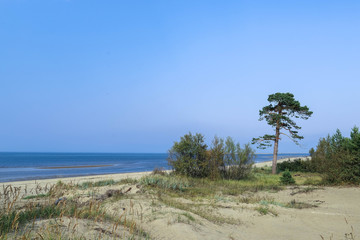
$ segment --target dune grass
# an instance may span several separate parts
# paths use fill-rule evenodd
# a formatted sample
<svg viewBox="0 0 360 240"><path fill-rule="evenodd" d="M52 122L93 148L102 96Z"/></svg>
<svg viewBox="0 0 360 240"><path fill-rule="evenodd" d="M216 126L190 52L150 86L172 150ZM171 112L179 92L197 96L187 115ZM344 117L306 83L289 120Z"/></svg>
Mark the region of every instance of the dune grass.
<svg viewBox="0 0 360 240"><path fill-rule="evenodd" d="M47 193L39 193L35 195L21 196L20 188L15 188L10 185L2 188L4 192L0 193L0 198L3 207L0 210L0 239L84 239L80 236L74 235L76 231L76 223L71 230L69 225L65 233L58 224L63 222L63 219L80 219L88 220L94 223L99 222L105 222L115 230L119 226L125 229L126 235L125 239L150 239L149 235L137 225L134 219L118 218L108 214L103 207L105 201L97 201L91 198L87 203L78 202L74 199L64 199L55 205L56 196L65 192L63 191L74 191L77 189L99 187L112 185L120 183L113 180L106 180L97 182L85 183L82 185L66 184L60 181L56 184L47 188ZM125 235L119 235L115 232L104 229L98 229L100 238L94 235L95 239L104 239L101 234L108 237L104 238L124 238ZM56 226L54 229L49 222L46 228L42 228L34 230L33 226L36 222L41 220L54 220ZM134 182L134 180L125 179L124 182ZM40 190L40 185L35 187Z"/></svg>
<svg viewBox="0 0 360 240"><path fill-rule="evenodd" d="M284 188L279 182L279 176L275 175L257 173L249 179L243 180L227 180L221 179L217 180L213 180L201 178L179 177L171 175L159 176L148 176L142 179L141 183L153 189L161 189L163 193L167 193L173 196L175 196L192 199L203 198L212 198L218 194L236 196L248 191L252 192L263 191L278 191Z"/></svg>
<svg viewBox="0 0 360 240"><path fill-rule="evenodd" d="M68 218L88 220L94 222L106 222L115 229L120 226L127 230L129 239L150 239L150 235L143 230L139 224L143 221L142 207L133 210L133 204L130 204L130 212L137 212L137 221L111 215L106 212L106 206L127 199L132 201L133 195L122 195L122 198L112 197L108 199L98 200L99 191L104 187L108 190L110 186L125 185L128 190L133 183L142 190L138 193L151 198L154 203L151 207L165 206L177 209L175 216L175 222L194 225L201 224L201 219L220 225L224 224L239 225L241 220L223 216L217 211L222 208L228 208L227 203L240 208L245 204L253 204L246 207L263 215L270 214L277 217L277 212L269 205L301 209L315 206L310 206L305 203L294 201L287 203L278 203L271 198L253 194L259 191L277 192L287 188L279 182L280 175L270 175L267 169L256 169L249 178L242 180L232 180L222 179L212 180L205 178L196 178L177 176L164 171L157 171L138 180L134 179L123 179L117 182L112 179L78 184L59 182L55 185L44 188L37 186L34 195L20 196L20 189L9 187L3 187L3 192L0 196L2 203L0 215L0 239L8 239L7 236L28 239L34 238L34 234L40 234L47 239L66 239L69 235L61 235L61 232L51 235L52 231L48 229L44 232L22 232L22 227L28 224L34 223L35 220L56 219ZM294 177L297 183L306 182L319 182L321 176L314 174L294 173ZM307 193L319 188L311 185L307 187L293 187L293 194ZM57 205L53 203L67 192L75 195ZM118 237L114 231L99 229L100 234L114 237ZM88 198L87 202L78 202L77 197L83 195ZM81 190L93 191L94 194L87 196L81 193ZM78 236L71 235L74 240ZM80 195L74 194L80 190Z"/></svg>
<svg viewBox="0 0 360 240"><path fill-rule="evenodd" d="M30 195L23 197L24 200L26 200L38 198L44 198L49 197L50 194L48 193L44 194Z"/></svg>

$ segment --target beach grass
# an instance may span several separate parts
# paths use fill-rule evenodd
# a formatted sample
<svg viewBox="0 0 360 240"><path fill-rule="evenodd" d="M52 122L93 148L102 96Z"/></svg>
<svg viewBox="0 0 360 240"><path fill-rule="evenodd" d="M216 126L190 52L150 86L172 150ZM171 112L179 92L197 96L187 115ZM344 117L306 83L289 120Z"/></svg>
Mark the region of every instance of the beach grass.
<svg viewBox="0 0 360 240"><path fill-rule="evenodd" d="M78 187L79 188L85 190L83 189L87 189L93 187L110 186L116 184L116 182L112 179L108 179L110 180L105 180L93 182L89 181L85 182L82 183L77 185Z"/></svg>
<svg viewBox="0 0 360 240"><path fill-rule="evenodd" d="M254 170L249 178L242 180L196 178L177 176L167 171L155 171L140 178L125 178L118 180L107 178L96 181L84 181L80 183L59 181L51 186L43 187L37 185L34 190L27 189L27 193L20 194L20 188L10 187L3 187L3 192L0 196L1 203L0 234L0 239L11 239L15 238L30 239L36 238L41 239L84 239L88 231L94 231L93 239L151 239L153 234L146 224L164 221L167 225L185 224L195 229L199 229L209 223L221 226L239 226L243 224L242 214L227 215L223 212L239 212L245 211L252 212L259 217L267 215L274 217L281 215L281 209L287 209L292 208L298 211L302 209L317 207L313 204L297 200L278 200L272 197L280 191L286 190L290 196L309 194L323 187L311 185L305 186L299 185L285 186L280 183L280 174L276 175L269 174L266 168ZM300 174L294 173L294 179L316 182L322 175L310 174ZM41 222L45 227L39 227Z"/></svg>
<svg viewBox="0 0 360 240"><path fill-rule="evenodd" d="M23 197L23 199L27 200L37 198L44 198L49 196L50 194L51 193L48 193L44 194L30 195Z"/></svg>
<svg viewBox="0 0 360 240"><path fill-rule="evenodd" d="M164 194L167 189L172 196L178 195L189 199L198 198L205 198L212 197L219 194L237 196L248 191L252 192L263 191L278 191L285 188L279 183L279 176L268 174L256 173L251 178L244 180L227 180L225 179L213 180L201 178L181 177L175 177L171 175L159 176L155 177L151 176L146 177L141 181L146 183L147 186L162 185L161 189ZM159 184L148 184L149 181L157 182Z"/></svg>

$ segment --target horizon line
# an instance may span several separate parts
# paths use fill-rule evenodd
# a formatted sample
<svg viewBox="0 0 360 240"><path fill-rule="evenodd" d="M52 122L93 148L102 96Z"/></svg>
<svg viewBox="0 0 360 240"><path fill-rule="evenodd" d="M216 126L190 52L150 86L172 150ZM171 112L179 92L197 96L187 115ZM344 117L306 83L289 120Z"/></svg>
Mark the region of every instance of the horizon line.
<svg viewBox="0 0 360 240"><path fill-rule="evenodd" d="M72 151L49 151L42 151L44 152L38 151L0 151L0 153L82 153L101 154L165 154L169 152L90 152L78 151L80 152ZM277 153L280 154L308 154L308 152L283 152L281 153ZM269 154L274 154L270 152L268 153L255 153L256 155Z"/></svg>

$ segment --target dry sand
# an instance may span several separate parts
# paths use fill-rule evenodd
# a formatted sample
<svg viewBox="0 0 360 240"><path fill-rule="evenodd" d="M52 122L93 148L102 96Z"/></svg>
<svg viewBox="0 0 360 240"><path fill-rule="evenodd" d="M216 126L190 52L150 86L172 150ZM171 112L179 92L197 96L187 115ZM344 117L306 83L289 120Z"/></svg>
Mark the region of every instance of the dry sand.
<svg viewBox="0 0 360 240"><path fill-rule="evenodd" d="M60 181L64 183L79 184L90 181L91 182L95 182L105 180L112 179L116 181L128 178L139 179L144 176L151 173L152 172L133 172L135 173L130 173L110 174L102 175L80 176L76 177L58 178L49 179L31 180L20 181L10 182L6 182L0 183L0 185L6 186L7 185L11 185L14 187L21 187L23 190L26 186L27 189L32 189L38 186L43 187L43 188L47 185L49 186L57 183Z"/></svg>
<svg viewBox="0 0 360 240"><path fill-rule="evenodd" d="M242 239L246 240L271 239L277 240L282 239L286 240L297 239L360 239L360 187L318 187L310 188L302 186L289 187L284 190L278 192L260 191L255 193L251 192L238 196L222 195L208 201L192 199L172 199L183 204L196 205L204 212L213 216L228 219L225 223L219 223L207 219L192 211L188 212L159 202L151 192L143 191L140 185L128 184L100 187L94 190L97 195L103 194L109 189L122 191L129 190L126 197L114 201L110 200L103 202L105 211L115 217L127 216L128 221L132 220L146 232L150 234L151 239ZM5 186L9 184L15 187L27 188L27 195L31 195L30 188L44 190L46 185L54 184L59 181L75 184L87 181L97 181L109 179L118 180L126 178L134 178L138 179L150 173L144 172L142 173L130 173L55 179L6 183L1 183ZM68 218L62 222L62 226L76 226L76 233L88 239L92 239L100 233L109 239L121 239L129 235L128 230L124 231L119 228L115 231L111 231L112 225L86 220ZM63 196L70 198L77 195L77 201L85 203L91 200L87 190L63 191ZM284 207L284 204L294 201L315 206L314 207L302 209ZM50 224L51 220L39 220L29 228L39 229ZM262 215L257 209L262 207L269 209L268 214ZM267 162L256 167L270 166L272 162ZM353 233L355 238L346 238L345 234ZM244 202L244 198L251 199L248 203Z"/></svg>

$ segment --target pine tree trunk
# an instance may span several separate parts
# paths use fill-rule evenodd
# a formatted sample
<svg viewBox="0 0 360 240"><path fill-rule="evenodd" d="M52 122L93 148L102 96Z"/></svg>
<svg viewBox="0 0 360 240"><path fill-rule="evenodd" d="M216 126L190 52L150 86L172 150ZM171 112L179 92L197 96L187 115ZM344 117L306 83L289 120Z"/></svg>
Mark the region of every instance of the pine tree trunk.
<svg viewBox="0 0 360 240"><path fill-rule="evenodd" d="M276 131L274 147L273 157L272 166L272 174L276 174L277 163L278 149L279 138L280 132L280 128L278 127L276 127Z"/></svg>

